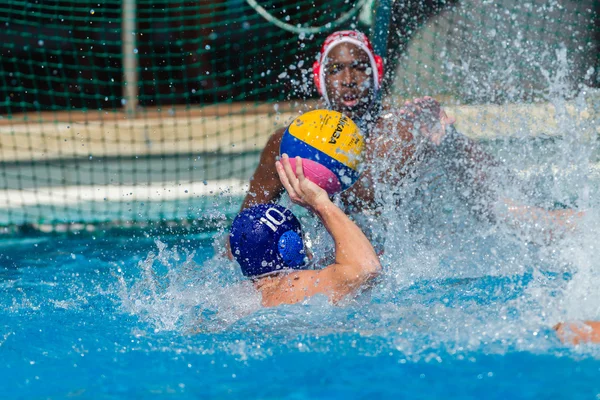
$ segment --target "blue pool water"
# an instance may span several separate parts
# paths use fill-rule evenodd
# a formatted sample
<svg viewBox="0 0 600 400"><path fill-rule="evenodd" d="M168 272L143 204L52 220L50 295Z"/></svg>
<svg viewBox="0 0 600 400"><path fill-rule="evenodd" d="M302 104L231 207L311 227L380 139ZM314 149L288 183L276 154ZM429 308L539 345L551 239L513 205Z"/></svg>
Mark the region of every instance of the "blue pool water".
<svg viewBox="0 0 600 400"><path fill-rule="evenodd" d="M179 237L92 237L51 237L5 240L0 245L0 378L4 398L147 398L166 397L189 398L365 398L384 397L429 398L452 397L495 398L600 398L600 348L591 345L574 348L561 344L550 329L552 308L545 303L557 304L558 293L573 280L569 273L527 265L519 272L458 278L418 277L404 283L395 278L381 280L370 292L338 308L317 297L306 304L262 310L250 288L242 283L234 266L213 257L213 231L199 236ZM185 250L196 251L186 260Z"/></svg>
<svg viewBox="0 0 600 400"><path fill-rule="evenodd" d="M0 385L2 398L269 398L303 399L322 398L600 398L600 345L562 345L551 326L565 320L600 319L600 270L597 259L600 191L597 150L582 143L556 140L526 144L504 143L489 148L520 174L522 189L531 203L550 208L559 203L587 210L576 231L557 236L553 242L545 243L538 225L520 229L500 220L492 223L472 217L440 176L426 173L387 200L378 214L357 216L383 250L383 273L370 290L335 307L319 296L298 305L262 309L257 292L242 277L236 265L214 254L228 222L225 214L242 199L224 199L222 209L207 212L217 221L199 235L181 235L134 231L88 233L84 235L4 238L0 241ZM300 216L316 256L326 254L332 241L307 213Z"/></svg>

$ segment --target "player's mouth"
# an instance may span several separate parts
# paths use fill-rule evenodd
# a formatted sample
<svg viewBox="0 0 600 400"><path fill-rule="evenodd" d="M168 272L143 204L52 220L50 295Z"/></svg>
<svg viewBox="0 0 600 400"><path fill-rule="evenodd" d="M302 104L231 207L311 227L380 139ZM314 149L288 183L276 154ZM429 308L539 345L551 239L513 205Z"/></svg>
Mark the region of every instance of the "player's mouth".
<svg viewBox="0 0 600 400"><path fill-rule="evenodd" d="M342 104L347 108L352 108L356 106L359 102L359 99L354 95L344 95L341 100Z"/></svg>

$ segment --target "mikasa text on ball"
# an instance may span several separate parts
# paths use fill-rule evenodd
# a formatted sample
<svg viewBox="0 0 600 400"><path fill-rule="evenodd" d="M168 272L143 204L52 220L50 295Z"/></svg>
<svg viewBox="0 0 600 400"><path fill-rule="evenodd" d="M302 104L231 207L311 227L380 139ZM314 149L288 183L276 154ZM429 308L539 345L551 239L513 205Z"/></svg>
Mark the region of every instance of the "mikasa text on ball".
<svg viewBox="0 0 600 400"><path fill-rule="evenodd" d="M336 111L326 110L314 110L301 115L291 123L283 135L280 147L280 154L287 154L292 160L299 155L303 160L303 169L306 177L324 189L331 195L345 190L354 184L359 177L360 164L364 147L364 138L357 126L350 118ZM295 162L291 167L295 171Z"/></svg>

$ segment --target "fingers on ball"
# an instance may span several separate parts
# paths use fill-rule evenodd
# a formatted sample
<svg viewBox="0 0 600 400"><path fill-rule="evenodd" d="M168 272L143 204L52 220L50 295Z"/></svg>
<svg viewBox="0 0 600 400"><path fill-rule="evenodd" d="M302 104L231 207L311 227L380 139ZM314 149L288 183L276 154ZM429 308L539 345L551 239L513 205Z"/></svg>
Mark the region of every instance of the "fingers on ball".
<svg viewBox="0 0 600 400"><path fill-rule="evenodd" d="M297 176L299 180L303 180L305 178L303 168L302 160L299 156L295 158L296 162L296 176Z"/></svg>
<svg viewBox="0 0 600 400"><path fill-rule="evenodd" d="M284 169L289 180L292 181L293 178L295 178L295 175L292 169L291 164L291 163L287 154L283 154L282 157L284 161L283 165L284 167Z"/></svg>
<svg viewBox="0 0 600 400"><path fill-rule="evenodd" d="M283 163L279 161L276 164L281 181L284 187L288 192L291 198L294 194L294 190L289 178L291 170L290 171L289 163L285 162L287 155L283 154L282 158L284 161Z"/></svg>

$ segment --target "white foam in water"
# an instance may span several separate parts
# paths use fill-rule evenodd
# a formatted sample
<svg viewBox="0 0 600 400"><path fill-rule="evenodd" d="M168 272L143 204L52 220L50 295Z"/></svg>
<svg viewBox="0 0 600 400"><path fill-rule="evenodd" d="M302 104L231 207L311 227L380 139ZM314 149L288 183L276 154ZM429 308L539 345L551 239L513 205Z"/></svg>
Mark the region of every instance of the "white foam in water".
<svg viewBox="0 0 600 400"><path fill-rule="evenodd" d="M182 256L176 246L170 249L167 245L157 240L156 245L159 253L151 252L138 264L140 275L128 282L120 268L116 270L119 284L118 292L124 311L139 316L142 320L150 323L156 331L165 330L179 330L186 333L207 330L221 330L235 322L244 315L254 311L260 306L260 298L249 282L232 279L219 279L223 274L224 260L215 259L200 266L193 261L193 253L186 252Z"/></svg>
<svg viewBox="0 0 600 400"><path fill-rule="evenodd" d="M600 278L600 268L598 260L598 224L600 217L597 210L590 210L586 219L581 233L571 240L565 242L564 246L560 250L560 256L566 263L570 263L574 266L573 276L566 287L562 299L562 313L567 320L600 320Z"/></svg>
<svg viewBox="0 0 600 400"><path fill-rule="evenodd" d="M129 279L118 273L120 297L124 311L134 314L157 330L178 330L185 333L202 331L257 330L268 336L275 333L327 335L332 333L353 332L403 352L407 357L436 359L439 350L455 353L483 349L489 353L504 353L510 348L541 352L558 346L558 341L550 328L559 321L600 318L600 270L597 258L599 180L590 176L590 168L597 151L595 140L582 135L584 123L565 111L565 97L572 97L567 51L563 48L555 53L554 70L542 70L549 88L543 95L555 105L559 127L564 133L563 139L545 142L522 139L517 142L495 143L495 153L512 156L503 168L527 170L520 180L508 179L504 169L486 171L494 189L496 204L488 204L496 211L495 222L474 215L472 209L483 204L472 200L469 187L462 187L459 194L438 161L415 157L420 172L401 184L377 184L376 193L381 206L376 212L356 216L385 251L383 256L384 272L372 289L335 307L320 296L299 305L263 310L258 294L233 263L216 256L202 265L195 265L191 254L180 255L177 248L169 248L157 240L158 253L152 252L139 264L139 276ZM503 198L549 206L558 201L587 212L576 230L557 228L544 219L515 220L509 216ZM320 225L310 216L302 216L302 222L310 237L312 251L319 257L332 248L331 240ZM374 170L389 180L389 160L380 157ZM575 102L582 110L586 106L585 89L580 90ZM245 348L235 350L247 356Z"/></svg>

